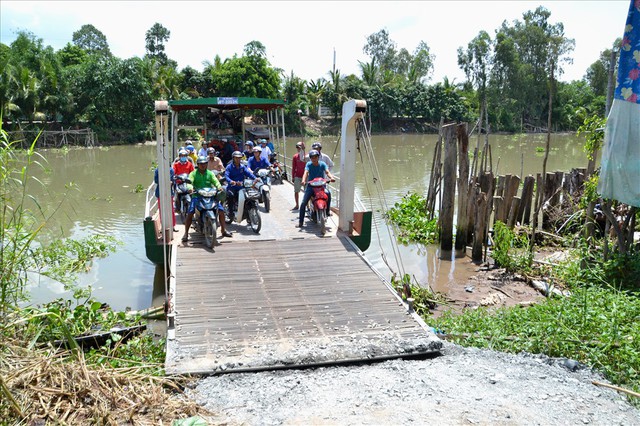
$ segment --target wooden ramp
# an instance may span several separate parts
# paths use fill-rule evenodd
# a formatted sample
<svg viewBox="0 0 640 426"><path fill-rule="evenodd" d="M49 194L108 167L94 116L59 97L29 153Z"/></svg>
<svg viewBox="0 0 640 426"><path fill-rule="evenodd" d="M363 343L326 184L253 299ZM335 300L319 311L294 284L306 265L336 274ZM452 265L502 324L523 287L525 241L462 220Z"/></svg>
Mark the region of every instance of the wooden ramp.
<svg viewBox="0 0 640 426"><path fill-rule="evenodd" d="M320 237L313 232L312 225L303 232L291 234L296 213L284 214L263 214L263 220L271 231L283 225L282 239L233 238L233 242L223 242L213 253L196 242L176 249L174 302L175 310L175 337L167 342L166 370L168 374L211 374L233 371L246 371L320 365L427 354L439 351L442 343L415 314L409 314L404 305L347 239L341 236ZM279 212L287 211L290 207L284 194L292 193L291 185L274 186L273 202L281 196Z"/></svg>

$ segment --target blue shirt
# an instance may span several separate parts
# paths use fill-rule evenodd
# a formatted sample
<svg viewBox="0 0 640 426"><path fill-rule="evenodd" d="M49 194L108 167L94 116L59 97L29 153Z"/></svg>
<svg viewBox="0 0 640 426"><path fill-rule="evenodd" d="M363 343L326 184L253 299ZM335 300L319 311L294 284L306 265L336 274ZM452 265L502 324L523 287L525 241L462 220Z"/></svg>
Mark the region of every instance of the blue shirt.
<svg viewBox="0 0 640 426"><path fill-rule="evenodd" d="M261 158L263 157L258 157L257 161L254 155L253 157L249 158L248 162L248 166L252 171L257 172L257 170L264 168L269 168L270 164L268 160Z"/></svg>
<svg viewBox="0 0 640 426"><path fill-rule="evenodd" d="M326 172L328 171L328 167L326 163L322 161L319 161L317 166L314 166L310 160L305 166L305 170L308 171L308 175L307 182L319 177L326 179Z"/></svg>
<svg viewBox="0 0 640 426"><path fill-rule="evenodd" d="M225 177L228 184L228 189L240 189L240 186L234 186L230 185L231 181L242 182L246 178L256 179L255 175L245 165L241 164L236 168L233 162L226 167L225 172Z"/></svg>
<svg viewBox="0 0 640 426"><path fill-rule="evenodd" d="M158 170L156 166L154 173L154 183L158 184ZM170 168L170 180L173 184L174 179L174 175L175 173L173 168ZM156 184L155 193L156 198L159 198L159 185ZM171 187L171 194L172 198L175 195L174 190L174 185L172 184Z"/></svg>

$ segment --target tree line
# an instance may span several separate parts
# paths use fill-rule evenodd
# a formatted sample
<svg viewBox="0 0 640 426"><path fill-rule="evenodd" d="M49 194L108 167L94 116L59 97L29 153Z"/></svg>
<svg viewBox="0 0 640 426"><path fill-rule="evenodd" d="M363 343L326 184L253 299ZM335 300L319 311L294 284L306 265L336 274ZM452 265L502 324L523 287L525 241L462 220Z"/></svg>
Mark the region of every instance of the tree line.
<svg viewBox="0 0 640 426"><path fill-rule="evenodd" d="M105 35L92 25L84 25L72 35L72 41L57 51L29 31L19 31L11 45L0 44L0 107L5 129L32 127L91 127L104 140L131 142L148 139L151 135L153 100L224 96L238 96L286 99L285 117L287 128L300 129L300 110L316 118L319 105L329 107L336 118L347 98L367 99L374 131L384 129L390 120L400 117L422 123L423 128L436 127L440 120L461 120L480 123L481 128L495 132L522 132L546 127L550 93L555 98L552 105L553 131L576 131L586 115L604 115L611 50L605 50L586 72L583 79L567 83L558 81L565 63L570 62L575 43L565 36L562 23L551 24L549 10L540 7L522 14L522 20L504 21L492 36L484 30L458 50L458 64L466 76L466 81L458 83L445 77L442 82L430 83L435 58L426 42L421 41L412 52L397 46L385 28L368 36L363 51L371 60L359 63L360 75L342 75L339 69L330 70L322 77L307 81L274 66L267 60L266 47L259 41L250 41L241 54L224 59L217 55L200 71L188 66L179 71L177 63L166 55L165 46L170 37L170 30L157 22L146 33L146 51L145 56L122 59L112 55Z"/></svg>

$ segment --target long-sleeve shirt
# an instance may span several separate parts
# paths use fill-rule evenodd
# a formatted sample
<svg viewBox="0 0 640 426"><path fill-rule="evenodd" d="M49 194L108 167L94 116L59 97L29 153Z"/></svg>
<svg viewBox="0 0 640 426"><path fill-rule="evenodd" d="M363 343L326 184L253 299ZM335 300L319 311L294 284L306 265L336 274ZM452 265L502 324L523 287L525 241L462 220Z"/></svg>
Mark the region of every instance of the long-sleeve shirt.
<svg viewBox="0 0 640 426"><path fill-rule="evenodd" d="M264 159L260 157L259 156L257 161L254 155L254 157L249 158L247 166L255 173L258 170L264 168L268 168L271 166L270 165L269 161Z"/></svg>
<svg viewBox="0 0 640 426"><path fill-rule="evenodd" d="M212 171L206 169L203 174L199 170L195 170L190 173L189 178L191 181L195 191L205 188L213 187L217 189L221 189L221 185L216 177Z"/></svg>
<svg viewBox="0 0 640 426"><path fill-rule="evenodd" d="M245 165L241 164L237 167L236 167L233 162L226 167L225 172L225 178L228 183L227 190L237 190L241 188L238 186L231 185L232 181L238 182L242 182L246 178L256 179L255 175Z"/></svg>

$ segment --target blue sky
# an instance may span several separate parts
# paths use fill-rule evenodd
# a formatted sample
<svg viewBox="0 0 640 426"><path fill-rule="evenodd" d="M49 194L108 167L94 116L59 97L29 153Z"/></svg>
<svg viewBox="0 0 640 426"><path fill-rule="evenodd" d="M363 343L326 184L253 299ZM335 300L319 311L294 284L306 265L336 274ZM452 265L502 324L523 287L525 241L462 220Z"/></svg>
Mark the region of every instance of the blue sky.
<svg viewBox="0 0 640 426"><path fill-rule="evenodd" d="M358 61L369 60L362 52L367 36L385 28L398 46L412 52L420 41L426 41L435 57L435 67L431 82L441 81L444 76L457 81L464 81L464 75L457 65L457 47L464 46L484 28L491 36L504 20L511 21L522 18L522 13L542 5L551 11L551 23L563 22L567 37L575 39L574 64L566 66L561 80L567 81L582 78L588 66L623 32L629 1L429 1L345 1L341 2L285 1L238 1L234 2L212 1L23 1L1 0L0 5L0 41L9 45L15 38L17 30L28 30L57 50L72 40L72 34L85 24L91 24L104 33L113 53L120 58L145 55L145 33L157 21L172 32L166 47L167 55L178 62L180 69L188 65L202 71L204 61L212 61L217 53L223 59L242 53L244 45L255 39L265 44L270 64L308 80L327 76L333 65L333 51L336 50L336 67L343 74L359 73Z"/></svg>

